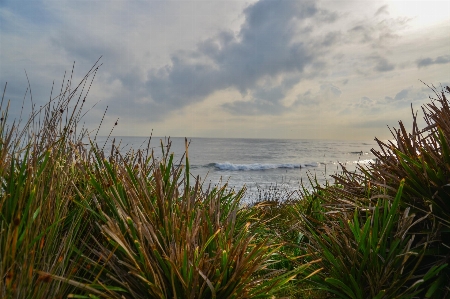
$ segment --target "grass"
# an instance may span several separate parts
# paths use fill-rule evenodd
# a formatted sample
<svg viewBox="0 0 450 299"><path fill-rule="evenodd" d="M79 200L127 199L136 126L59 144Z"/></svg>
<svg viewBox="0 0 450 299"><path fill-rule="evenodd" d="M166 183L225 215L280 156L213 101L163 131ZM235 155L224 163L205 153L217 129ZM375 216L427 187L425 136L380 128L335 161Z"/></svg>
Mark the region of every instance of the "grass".
<svg viewBox="0 0 450 299"><path fill-rule="evenodd" d="M73 85L71 78L64 78L59 94L38 110L33 109L25 123L8 120L8 103L1 101L0 140L0 298L444 298L449 297L450 221L450 108L446 96L450 89L435 93L436 98L422 108L427 127L419 130L414 113L412 134L408 134L403 124L392 131L395 142L385 143L378 141L379 149L372 150L380 162L362 168L358 172L344 171L335 177L335 183L321 186L311 179L312 193L305 188L300 196L290 196L273 189L261 192L259 200L251 205L241 204L245 190L229 190L226 185L213 187L190 175L188 149L178 165L170 151L170 143L161 145L161 159L150 149L121 153L113 141L111 150L96 144L96 135L80 125L86 110L86 99L99 66L95 64L79 84Z"/></svg>
<svg viewBox="0 0 450 299"><path fill-rule="evenodd" d="M8 122L8 107L3 108L0 130L0 175L2 184L0 194L0 249L2 258L0 262L0 298L271 298L308 266L304 265L287 270L272 267L280 245L261 233L261 222L257 215L257 209L240 207L244 190L230 192L226 185L217 187L202 186L199 178L190 178L188 154L184 159L184 165L174 163L174 156L169 154L170 146L161 144L162 158L158 159L151 149L120 153L114 144L108 154L89 137L90 132L79 126L88 92L99 66L95 65L78 86L72 86L71 79L63 80L60 94L52 99L40 110L32 112L25 124ZM91 141L88 147L82 143L87 139Z"/></svg>

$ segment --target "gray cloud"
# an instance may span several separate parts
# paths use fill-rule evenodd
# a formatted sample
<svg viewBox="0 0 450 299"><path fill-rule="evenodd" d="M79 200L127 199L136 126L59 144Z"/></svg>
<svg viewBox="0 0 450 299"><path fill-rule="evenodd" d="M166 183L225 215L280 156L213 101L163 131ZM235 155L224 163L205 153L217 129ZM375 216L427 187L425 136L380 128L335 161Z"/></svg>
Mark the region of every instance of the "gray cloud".
<svg viewBox="0 0 450 299"><path fill-rule="evenodd" d="M420 87L410 87L419 77L408 69L413 61L429 84L441 82L448 72L448 34L437 30L435 35L425 36L425 30L431 31L436 27L420 26L402 12L394 9L394 4L385 5L358 1L338 2L315 0L252 0L247 7L242 1L114 1L108 4L103 1L80 3L67 0L53 1L38 0L26 7L11 1L0 1L1 40L0 47L0 83L9 82L5 99L12 99L11 115L18 116L28 83L23 70L27 70L33 93L33 100L38 106L47 100L54 80L57 92L61 87L61 80L65 70L70 74L72 62L76 61L74 83L78 81L101 54L103 64L94 81L86 109L101 101L85 118L97 123L107 104L109 108L104 124L119 117L121 134L140 135L151 127L172 134L192 134L186 127L201 128L198 134L223 124L229 125L228 119L247 119L230 115L261 115L260 121L284 122L296 123L295 114L308 118L316 125L321 120L314 116L319 112L331 123L337 115L371 120L408 110L411 102L418 106L432 93ZM423 49L417 41L427 37L427 45L443 52L419 56ZM249 127L241 130L250 130L254 124L247 123ZM31 101L26 97L25 106Z"/></svg>
<svg viewBox="0 0 450 299"><path fill-rule="evenodd" d="M377 103L384 105L393 105L398 107L401 106L408 106L412 103L417 103L422 101L428 99L428 97L433 91L427 87L420 87L422 86L416 87L410 86L397 92L395 96L391 96L387 95L382 99L377 100Z"/></svg>
<svg viewBox="0 0 450 299"><path fill-rule="evenodd" d="M226 103L222 105L223 108L236 115L277 115L285 112L289 110L289 107L283 105L282 100L285 98L286 94L300 79L296 74L291 76L287 76L281 83L271 84L274 86L268 87L271 82L266 82L260 86L259 85L252 89L250 96L251 96L251 100L247 101L242 100L238 100L231 103Z"/></svg>
<svg viewBox="0 0 450 299"><path fill-rule="evenodd" d="M385 96L384 101L380 101L380 104L390 105L396 107L406 107L411 105L411 103L420 105L423 101L428 99L429 94L432 92L430 89L421 87L413 88L415 87L411 86L410 87L402 89L393 96Z"/></svg>
<svg viewBox="0 0 450 299"><path fill-rule="evenodd" d="M323 38L321 38L319 39L317 43L316 41L316 47L321 48L331 47L332 46L337 43L341 41L342 37L342 33L339 31L335 31L327 33Z"/></svg>
<svg viewBox="0 0 450 299"><path fill-rule="evenodd" d="M428 58L423 58L416 60L417 67L420 68L429 66L435 64L445 64L450 63L450 55L442 55L444 56L439 56L434 59L427 57Z"/></svg>
<svg viewBox="0 0 450 299"><path fill-rule="evenodd" d="M389 15L388 6L389 5L384 5L382 6L376 11L375 16L376 16L380 15L385 14Z"/></svg>
<svg viewBox="0 0 450 299"><path fill-rule="evenodd" d="M317 96L314 96L311 91L312 90L308 90L308 91L301 94L297 95L297 98L294 104L294 106L318 106L320 103Z"/></svg>
<svg viewBox="0 0 450 299"><path fill-rule="evenodd" d="M372 60L376 63L375 64L374 70L378 72L387 72L393 70L395 67L395 65L391 63L385 58L378 55L374 55L376 56L371 56L368 58Z"/></svg>
<svg viewBox="0 0 450 299"><path fill-rule="evenodd" d="M278 115L283 113L289 110L289 108L282 105L277 101L270 101L262 99L257 99L250 101L244 101L240 100L229 103L225 103L222 107L231 112L235 115L268 115L266 114L274 115Z"/></svg>
<svg viewBox="0 0 450 299"><path fill-rule="evenodd" d="M408 97L409 91L408 89L403 89L403 90L396 94L394 98L394 100L398 100L397 101L405 99Z"/></svg>
<svg viewBox="0 0 450 299"><path fill-rule="evenodd" d="M390 46L393 40L397 39L400 37L398 33L407 26L411 19L407 18L399 18L386 17L380 20L379 18L387 12L387 7L382 6L375 14L375 18L361 20L358 24L349 30L350 40L363 44L367 44L374 48L382 48Z"/></svg>
<svg viewBox="0 0 450 299"><path fill-rule="evenodd" d="M170 65L150 73L146 86L153 101L152 107L161 112L176 109L202 100L213 92L229 88L236 88L242 95L251 94L254 98L249 101L240 101L222 106L227 110L244 114L264 113L276 114L285 110L280 102L286 91L299 81L300 77L294 75L304 73L306 67L319 62L319 55L323 49L329 47L339 39L339 32L328 33L323 37L318 36L316 40L312 39L307 25L303 23L307 20L316 24L334 21L337 15L318 9L314 1L272 1L262 0L244 9L245 21L237 34L225 31L199 44L196 51L177 53L172 56ZM267 78L275 80L279 76L295 78L294 82L283 81L284 86L276 86L269 88L260 85L260 81Z"/></svg>
<svg viewBox="0 0 450 299"><path fill-rule="evenodd" d="M223 30L197 44L194 49L175 52L170 56L170 63L161 68L151 69L134 59L130 47L116 36L134 28L120 15L119 4L109 9L107 14L99 16L100 20L94 19L97 25L87 30L84 26L77 27L80 11L85 11L85 6L80 7L69 4L59 6L51 11L51 23L61 23L60 29L47 32L45 36L45 45L61 56L57 58L69 57L77 62L78 69L86 69L87 65L102 56L103 65L96 80L101 87L114 86L114 93L107 90L102 94L108 95L109 113L119 116L156 121L164 118L167 114L194 103L201 102L212 93L229 88L239 90L244 100L240 100L221 106L234 114L279 114L287 110L282 101L287 92L303 78L311 78L318 75L327 65L323 54L341 40L342 36L340 31L329 32L321 30L323 26L338 19L338 14L318 7L315 0L300 1L262 0L248 6L243 12L244 21L238 31ZM73 16L64 24L62 14ZM87 13L86 20L95 17L90 9ZM105 30L106 23L111 25L110 31ZM118 20L118 24L109 24L114 19ZM149 52L153 46L149 43Z"/></svg>
<svg viewBox="0 0 450 299"><path fill-rule="evenodd" d="M320 86L320 88L321 92L328 95L329 94L335 97L340 97L340 96L342 93L340 89L336 86L330 83L325 83Z"/></svg>
<svg viewBox="0 0 450 299"><path fill-rule="evenodd" d="M367 107L371 107L376 103L373 100L366 96L363 96L360 100L360 107L369 108Z"/></svg>
<svg viewBox="0 0 450 299"><path fill-rule="evenodd" d="M120 61L121 45L116 45L111 42L89 34L78 34L74 32L66 33L61 32L57 36L49 38L53 46L58 49L62 49L71 57L75 60L81 62L91 63L102 56L112 61Z"/></svg>
<svg viewBox="0 0 450 299"><path fill-rule="evenodd" d="M32 1L25 3L18 1L0 1L0 9L3 9L0 13L0 20L2 27L2 34L7 33L19 33L25 34L30 33L29 29L38 27L44 29L49 29L53 25L59 25L51 11L49 11L47 5L39 1Z"/></svg>
<svg viewBox="0 0 450 299"><path fill-rule="evenodd" d="M318 92L314 93L310 90L301 94L297 95L297 100L293 103L292 107L305 106L317 106L323 103L329 104L329 102L339 98L342 92L339 88L331 83L327 82L320 85L320 89Z"/></svg>
<svg viewBox="0 0 450 299"><path fill-rule="evenodd" d="M401 90L394 95L396 96L385 96L384 99L371 99L367 97L362 97L359 105L355 104L349 106L346 112L355 114L355 110L363 109L365 118L358 119L356 123L358 127L367 128L380 128L387 125L390 127L396 127L398 119L408 120L410 117L410 108L412 103L414 111L420 111L420 106L427 102L428 102L428 97L433 94L433 91L427 87L415 87L411 86ZM423 120L419 117L418 122Z"/></svg>
<svg viewBox="0 0 450 299"><path fill-rule="evenodd" d="M396 96L386 96L383 98L377 97L371 98L367 96L364 96L359 99L355 99L354 102L348 104L345 109L340 113L343 115L348 115L356 112L360 113L364 110L364 114L369 115L392 114L393 111L407 109L412 103L415 107L419 107L424 101L428 99L428 95L433 91L427 88L410 86L401 90L394 95Z"/></svg>

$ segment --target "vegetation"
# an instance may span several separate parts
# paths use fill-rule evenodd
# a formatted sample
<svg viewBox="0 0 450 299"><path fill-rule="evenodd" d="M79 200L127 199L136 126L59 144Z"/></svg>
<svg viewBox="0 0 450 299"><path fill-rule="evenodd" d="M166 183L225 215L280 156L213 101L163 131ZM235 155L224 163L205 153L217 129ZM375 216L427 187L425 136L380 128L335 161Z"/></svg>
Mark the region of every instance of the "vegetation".
<svg viewBox="0 0 450 299"><path fill-rule="evenodd" d="M170 142L161 145L161 159L150 149L122 153L114 141L108 152L96 144L97 131L90 132L80 125L84 115L86 98L99 66L96 64L78 85L73 86L71 77L63 82L60 93L38 110L33 109L26 123L8 121L8 106L3 95L0 107L0 298L399 298L445 298L450 296L450 112L447 96L450 88L435 93L436 97L422 109L427 126L421 130L413 113L412 133L408 134L400 121L400 129L392 131L394 140L385 144L378 140L379 149L373 151L379 161L355 172L345 170L334 177L335 183L321 186L311 180L314 189L294 198L269 191L261 196L258 202L246 207L241 202L245 190L229 190L226 185L214 187L202 185L200 178L192 178L189 171L188 144L185 157L178 164L170 150Z"/></svg>
<svg viewBox="0 0 450 299"><path fill-rule="evenodd" d="M350 173L344 169L343 174L335 177L336 184L327 188L317 187L317 197L308 199L310 206L317 200L321 204L315 208L321 217L317 220L299 211L299 215L303 220L300 230L308 237L307 252L322 261L314 266L323 270L311 279L312 283L342 298L445 298L450 296L450 274L448 266L450 255L449 221L450 201L448 186L450 178L449 150L450 134L449 126L450 108L443 90L432 102L423 107L424 117L428 127L422 130L418 128L416 120L417 115L413 115L412 134L408 134L400 121L400 129L393 132L394 141L386 144L378 140L381 150L372 150L380 162L367 168L361 168L361 173Z"/></svg>

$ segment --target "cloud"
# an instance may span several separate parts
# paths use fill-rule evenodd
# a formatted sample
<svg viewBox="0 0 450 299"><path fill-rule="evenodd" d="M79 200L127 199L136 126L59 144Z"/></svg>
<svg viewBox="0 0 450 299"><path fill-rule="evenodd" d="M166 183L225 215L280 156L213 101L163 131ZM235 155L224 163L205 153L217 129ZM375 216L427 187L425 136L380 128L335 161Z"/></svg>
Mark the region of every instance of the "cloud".
<svg viewBox="0 0 450 299"><path fill-rule="evenodd" d="M120 53L123 46L114 44L111 40L106 40L88 33L89 34L79 34L75 33L67 34L61 32L56 37L51 37L50 41L55 48L64 49L68 55L77 61L82 61L89 62L94 61L102 56L107 57L113 61L120 61L121 58Z"/></svg>
<svg viewBox="0 0 450 299"><path fill-rule="evenodd" d="M316 27L325 22L335 21L336 16L318 8L314 1L280 1L262 0L247 7L244 11L245 20L239 32L222 31L214 37L201 42L195 51L180 52L171 56L171 64L149 73L146 85L153 102L153 106L159 113L176 109L202 100L214 92L233 87L244 96L250 93L254 98L249 101L240 100L222 106L227 110L235 112L253 114L259 112L274 114L284 111L280 100L285 94L287 90L297 83L300 77L294 75L304 73L306 68L316 63L320 66L320 53L338 40L340 33L332 32L313 40L310 30L306 30L312 22ZM268 88L260 85L263 80L275 81L281 78L285 85ZM296 78L297 81L287 84L283 77Z"/></svg>
<svg viewBox="0 0 450 299"><path fill-rule="evenodd" d="M431 90L427 88L410 86L399 91L393 96L383 96L385 97L377 96L373 97L363 96L359 99L355 99L345 107L346 108L339 113L342 115L358 114L371 115L376 115L380 116L384 114L388 117L388 115L393 115L395 111L402 111L409 108L413 104L415 108L423 104L425 100L428 100L428 95L430 94Z"/></svg>
<svg viewBox="0 0 450 299"><path fill-rule="evenodd" d="M410 103L418 102L419 103L425 100L428 100L429 96L432 91L430 89L426 88L415 88L411 86L411 87L402 90L395 95L394 100L397 101L401 101L405 102L409 104Z"/></svg>
<svg viewBox="0 0 450 299"><path fill-rule="evenodd" d="M389 15L388 6L389 5L384 5L382 6L376 11L375 16L379 16L380 15L385 14Z"/></svg>
<svg viewBox="0 0 450 299"><path fill-rule="evenodd" d="M201 102L214 93L228 89L235 89L242 95L233 102L220 106L230 113L244 115L260 114L273 115L284 113L289 109L284 100L288 92L303 78L311 79L319 74L327 65L326 52L332 51L334 45L342 40L342 32L326 26L339 19L339 14L317 6L317 1L309 0L305 1L261 0L246 7L242 12L242 22L240 27L218 30L209 38L201 38L197 44L180 51L170 51L168 64L155 68L153 63L146 63L142 51L152 52L153 42L136 44L136 37L142 38L142 21L155 22L159 15L170 14L186 14L186 10L177 11L174 2L165 7L154 4L129 4L119 1L107 7L96 4L79 6L71 3L45 7L46 13L49 17L46 22L59 25L39 35L38 45L45 45L41 50L57 54L55 64L60 63L58 71L65 68L62 63L66 58L77 61L77 70L85 69L102 55L103 66L96 78L95 87L104 89L96 93L109 105L108 114L134 120L139 119L154 122L162 120L168 115L187 106ZM16 10L9 19L14 22L16 16L27 17L30 12ZM127 19L131 14L140 27L136 27ZM143 19L141 12L151 10L149 17ZM97 16L94 11L103 9L104 13ZM30 32L28 23L22 32ZM44 83L46 91L52 86ZM205 13L204 8L200 7L199 13Z"/></svg>
<svg viewBox="0 0 450 299"><path fill-rule="evenodd" d="M359 107L364 108L370 108L377 104L377 102L366 96L363 96L360 100Z"/></svg>
<svg viewBox="0 0 450 299"><path fill-rule="evenodd" d="M319 48L330 47L337 43L341 41L342 37L342 33L339 31L334 31L328 33L322 38L317 41L319 42L316 42L316 47Z"/></svg>
<svg viewBox="0 0 450 299"><path fill-rule="evenodd" d="M221 106L235 115L279 115L289 110L289 108L276 102L259 99L257 100L248 101L238 100L231 103L226 103Z"/></svg>
<svg viewBox="0 0 450 299"><path fill-rule="evenodd" d="M394 98L394 100L398 101L401 100L406 99L409 93L409 90L407 89L403 89L403 90L396 94Z"/></svg>
<svg viewBox="0 0 450 299"><path fill-rule="evenodd" d="M394 95L396 96L385 96L384 101L380 101L380 103L397 107L406 107L411 105L411 103L421 105L423 101L428 99L431 90L427 88L410 86L401 90Z"/></svg>
<svg viewBox="0 0 450 299"><path fill-rule="evenodd" d="M385 58L378 55L374 55L376 56L371 56L368 58L372 60L376 63L375 64L374 70L378 72L387 72L395 69L395 65L391 63Z"/></svg>
<svg viewBox="0 0 450 299"><path fill-rule="evenodd" d="M43 2L39 1L32 1L25 3L18 1L8 1L8 3L0 3L0 21L2 25L2 35L6 32L9 33L13 32L17 34L19 32L26 35L28 30L30 32L30 27L34 28L49 29L51 25L58 25L58 22L56 22L53 14Z"/></svg>
<svg viewBox="0 0 450 299"><path fill-rule="evenodd" d="M410 18L402 17L386 17L381 20L379 18L382 14L377 12L374 18L361 20L353 27L349 31L350 40L352 41L356 40L359 44L367 44L374 48L383 48L391 46L393 41L400 37L399 32L406 28L411 20Z"/></svg>
<svg viewBox="0 0 450 299"><path fill-rule="evenodd" d="M319 91L314 93L310 90L298 95L296 101L292 105L292 107L296 107L301 106L305 107L318 106L324 103L328 105L333 101L337 99L341 96L342 92L338 87L329 82L325 82L320 85Z"/></svg>
<svg viewBox="0 0 450 299"><path fill-rule="evenodd" d="M411 111L411 104L415 112L416 111L421 111L420 107L425 103L429 101L429 95L433 93L432 90L426 87L419 86L417 87L410 86L395 93L395 96L386 96L383 98L376 98L362 97L359 101L359 103L354 103L348 106L344 113L355 115L363 115L363 117L355 118L354 123L356 126L364 128L381 128L387 125L391 127L396 127L397 121L401 119L406 120L410 119ZM419 117L418 121L422 121Z"/></svg>
<svg viewBox="0 0 450 299"><path fill-rule="evenodd" d="M429 57L425 58L417 59L416 62L418 68L426 67L435 64L445 64L450 63L450 55L442 55L444 56L439 56L434 59L433 59Z"/></svg>
<svg viewBox="0 0 450 299"><path fill-rule="evenodd" d="M340 89L336 86L330 83L325 83L320 86L320 88L321 92L326 95L331 95L334 97L340 97L340 96L342 93Z"/></svg>
<svg viewBox="0 0 450 299"><path fill-rule="evenodd" d="M235 115L278 115L283 113L289 111L289 107L284 105L282 102L286 96L287 92L300 80L299 76L295 75L286 76L282 82L273 82L269 79L264 82L263 84L253 88L249 94L250 100L237 100L233 102L223 104L221 107Z"/></svg>
<svg viewBox="0 0 450 299"><path fill-rule="evenodd" d="M141 135L151 127L166 134L187 135L186 127L193 126L211 129L223 126L233 127L228 121L232 119L247 120L246 115L259 115L248 119L273 123L274 128L282 122L298 123L306 118L315 124L326 122L345 122L349 119L337 120L336 116L376 119L409 110L410 102L419 105L431 92L408 86L421 78L408 68L412 63L420 69L422 79L436 86L445 79L450 59L448 52L448 32L424 26L418 33L416 23L392 4L359 1L339 2L316 0L186 1L114 1L106 5L104 1L81 2L37 0L27 7L13 1L0 1L1 42L0 47L0 83L9 82L5 99L11 99L11 116L19 113L28 84L23 69L27 70L33 93L33 100L38 106L47 100L54 80L55 92L59 92L64 71L70 75L72 62L76 61L73 83L77 82L101 55L103 64L96 76L90 92L90 104L101 101L85 118L97 122L108 104L107 120L120 118L120 134ZM423 49L417 41L425 38L430 49L437 50L420 56ZM257 124L249 121L245 132ZM427 36L425 30L437 33Z"/></svg>

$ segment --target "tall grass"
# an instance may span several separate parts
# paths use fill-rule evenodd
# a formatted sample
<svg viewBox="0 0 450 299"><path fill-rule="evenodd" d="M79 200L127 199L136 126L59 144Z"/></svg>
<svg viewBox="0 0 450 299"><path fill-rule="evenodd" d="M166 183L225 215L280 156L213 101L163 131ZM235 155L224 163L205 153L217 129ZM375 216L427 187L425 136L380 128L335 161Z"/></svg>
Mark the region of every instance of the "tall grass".
<svg viewBox="0 0 450 299"><path fill-rule="evenodd" d="M450 107L444 91L435 93L437 97L423 107L424 118L427 124L423 130L419 129L416 120L418 114L413 114L412 134L408 134L400 121L400 129L392 131L395 141L384 143L377 139L380 149L372 149L379 162L360 169L359 173L343 170L343 174L334 176L336 184L326 187L317 186L313 195L306 196L297 214L301 221L296 224L299 230L306 236L304 244L306 252L320 261L310 269L319 272L310 279L311 284L340 298L444 298L450 295L450 279L448 263L450 258L449 233L450 200L448 186L450 179Z"/></svg>
<svg viewBox="0 0 450 299"><path fill-rule="evenodd" d="M285 197L275 189L263 193L259 202L246 206L241 203L245 190L229 190L226 185L213 187L204 185L190 174L187 140L185 156L177 162L168 145L161 144L161 159L150 148L122 153L113 141L110 150L96 144L97 129L93 140L88 130L80 125L86 112L86 99L99 66L97 62L77 86L72 83L73 70L68 79L64 78L59 94L37 111L34 106L25 123L8 119L9 105L4 92L0 106L0 298L310 298L336 297L343 298L444 298L450 296L450 243L450 107L446 95L450 89L435 93L436 98L422 108L427 126L419 130L414 113L412 133L408 134L401 121L399 130L392 129L394 141L385 143L378 140L379 150L373 150L379 163L360 168L358 173L346 171L334 176L336 182L322 187L312 180L313 193L304 188L301 198Z"/></svg>
<svg viewBox="0 0 450 299"><path fill-rule="evenodd" d="M95 245L91 250L88 260L91 274L96 275L96 287L101 288L96 294L103 297L122 298L267 298L296 276L300 268L291 271L269 270L270 261L278 246L252 232L248 210L239 207L243 192L226 191L226 186L204 189L197 178L191 187L189 177L189 163L187 157L184 172L181 165L174 165L174 156L164 151L162 160L155 160L153 153L148 157L138 154L125 159L118 155L108 161L99 154L92 172L87 173L98 194L87 208L94 214L97 228L91 235L90 243Z"/></svg>
<svg viewBox="0 0 450 299"><path fill-rule="evenodd" d="M60 94L52 99L40 110L32 112L25 124L10 123L7 118L8 107L3 109L0 130L0 175L2 186L0 193L0 250L2 258L0 262L0 298L269 298L302 272L307 265L288 270L272 267L280 245L260 233L261 223L255 208L242 207L241 201L244 191L227 190L226 185L220 187L202 186L200 178L192 178L190 174L187 147L184 165L174 163L174 155L169 153L170 145L161 144L162 158L158 160L152 150L142 150L120 153L113 142L109 155L89 137L89 132L84 128L79 128L87 95L98 68L97 63L77 86L72 87L72 79L63 80ZM89 147L82 143L90 139Z"/></svg>
<svg viewBox="0 0 450 299"><path fill-rule="evenodd" d="M33 109L26 123L9 122L8 117L9 101L6 105L4 92L0 106L1 113L0 132L0 256L0 298L42 298L63 297L73 290L69 285L51 279L50 275L39 275L37 271L70 277L76 272L74 247L83 240L86 227L85 222L86 215L83 209L73 203L80 197L76 186L82 184L85 180L79 169L75 165L80 158L77 144L84 136L82 130L76 134L80 110L88 93L85 87L89 79L95 76L98 66L94 65L78 86L73 87L71 79L63 80L60 94L37 111ZM69 112L69 103L76 101L74 109Z"/></svg>

